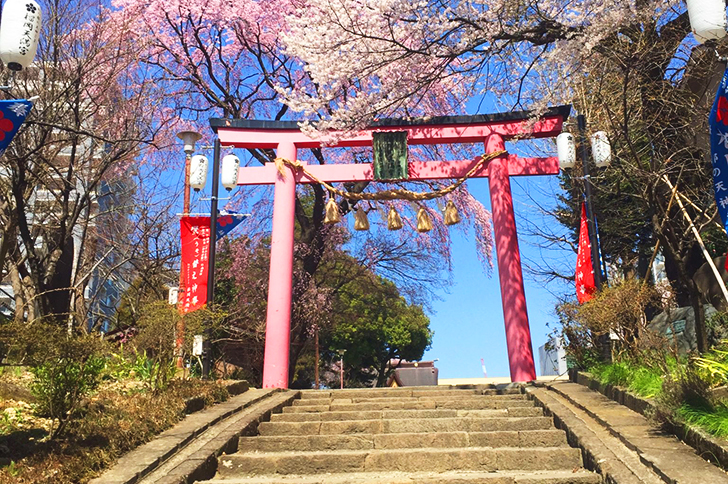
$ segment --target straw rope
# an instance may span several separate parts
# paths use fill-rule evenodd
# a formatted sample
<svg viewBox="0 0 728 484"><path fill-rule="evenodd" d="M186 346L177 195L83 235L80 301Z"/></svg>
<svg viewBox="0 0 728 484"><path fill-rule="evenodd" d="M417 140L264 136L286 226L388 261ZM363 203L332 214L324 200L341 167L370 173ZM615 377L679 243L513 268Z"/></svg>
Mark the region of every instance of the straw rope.
<svg viewBox="0 0 728 484"><path fill-rule="evenodd" d="M468 179L474 175L486 162L503 155L507 153L504 149L493 153L483 154L480 159L465 175L449 186L428 192L416 192L405 189L390 189L372 193L354 193L339 189L326 182L319 179L306 170L305 165L297 160L293 161L283 158L275 158L274 162L279 173L285 177L285 172L284 167L288 166L294 170L301 171L315 182L324 186L327 190L333 194L349 200L359 201L366 200L370 201L385 200L394 200L399 199L404 200L415 201L430 200L444 196L451 193L464 183Z"/></svg>

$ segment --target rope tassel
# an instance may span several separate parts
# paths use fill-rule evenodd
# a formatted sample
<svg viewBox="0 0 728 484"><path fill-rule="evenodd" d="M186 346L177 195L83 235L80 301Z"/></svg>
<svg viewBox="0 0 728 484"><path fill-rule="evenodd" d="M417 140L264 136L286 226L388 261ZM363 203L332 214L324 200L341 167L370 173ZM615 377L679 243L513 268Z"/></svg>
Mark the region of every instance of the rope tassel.
<svg viewBox="0 0 728 484"><path fill-rule="evenodd" d="M420 208L417 214L417 226L416 230L421 233L429 232L432 228L432 222L430 216L424 208Z"/></svg>
<svg viewBox="0 0 728 484"><path fill-rule="evenodd" d="M368 231L370 227L368 222L367 213L361 209L357 209L354 216L355 218L354 228L358 231Z"/></svg>
<svg viewBox="0 0 728 484"><path fill-rule="evenodd" d="M394 207L391 207L388 214L388 230L399 230L403 228L403 224L400 216Z"/></svg>
<svg viewBox="0 0 728 484"><path fill-rule="evenodd" d="M337 224L340 220L339 208L334 198L332 196L327 203L325 213L325 217L323 222L326 224Z"/></svg>
<svg viewBox="0 0 728 484"><path fill-rule="evenodd" d="M452 200L447 202L444 212L444 223L449 226L457 224L461 221L458 211L455 205Z"/></svg>

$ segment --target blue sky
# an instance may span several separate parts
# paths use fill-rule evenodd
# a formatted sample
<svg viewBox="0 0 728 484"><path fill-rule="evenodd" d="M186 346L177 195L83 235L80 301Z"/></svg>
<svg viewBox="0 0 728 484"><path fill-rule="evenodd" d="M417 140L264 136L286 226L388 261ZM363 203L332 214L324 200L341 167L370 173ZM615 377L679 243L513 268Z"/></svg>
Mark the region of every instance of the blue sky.
<svg viewBox="0 0 728 484"><path fill-rule="evenodd" d="M453 232L453 284L448 293L440 292L442 300L434 302L433 307L436 312L431 318L431 327L435 332L432 348L423 356L425 360L438 359L439 378L467 378L482 377L481 358L483 358L489 377L509 375L501 299L497 268L491 277L486 276L476 256L474 238ZM575 265L577 255L570 251L542 251L537 246L539 240L527 233L525 219L533 223L549 223L540 214L533 200L544 206L553 206L558 188L558 177L513 177L511 181L522 262L527 258L537 260L545 259L568 270ZM566 283L553 281L547 284L536 280L524 272L525 290L537 373L539 373L537 351L546 341L550 329L545 325L556 322L553 308L558 301L556 295L570 293L573 287ZM487 179L468 180L469 190L490 210L490 202Z"/></svg>

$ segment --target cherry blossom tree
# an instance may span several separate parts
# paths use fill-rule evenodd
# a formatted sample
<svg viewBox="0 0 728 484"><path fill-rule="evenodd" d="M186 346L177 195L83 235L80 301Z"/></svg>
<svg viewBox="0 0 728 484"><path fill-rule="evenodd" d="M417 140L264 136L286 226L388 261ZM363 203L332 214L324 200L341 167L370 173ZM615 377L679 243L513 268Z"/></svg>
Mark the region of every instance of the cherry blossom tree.
<svg viewBox="0 0 728 484"><path fill-rule="evenodd" d="M295 113L282 100L281 93L302 89L315 90L316 86L304 64L284 48L282 34L288 31L289 19L306 4L299 0L244 0L239 2L203 1L160 1L116 0L113 4L113 23L134 25L128 31L140 58L157 77L157 83L167 90L166 105L187 121L200 123L198 130L205 131L208 117L283 119L306 120L306 114ZM301 266L295 280L292 347L302 344L309 336L312 322L295 306L318 280L317 275L327 254L344 239L347 249L364 266L396 282L401 291L417 303L426 303L434 286L448 286L449 233L441 224L443 201L424 205L435 220L435 229L428 235L415 236L412 229L419 206L402 201L375 205L339 201L339 208L349 228L352 211L357 205L369 212L373 228L368 234L326 227L324 218L328 192L321 186L315 184L308 187L299 187L296 204L296 263ZM491 270L492 235L489 212L464 189L450 196L463 215L469 227L474 228L486 272ZM272 208L269 191L241 189L229 206L253 211L252 221L245 224L252 251L266 240L262 235L268 230ZM462 113L465 95L447 83L434 84L426 96L410 102L401 114L409 116ZM310 163L358 162L371 157L371 152L359 150L315 149L299 155ZM391 203L402 212L407 229L396 233L389 233L376 213L385 215ZM271 162L275 155L271 150L249 150L249 164ZM375 184L354 184L344 187L351 191L374 191L381 188ZM412 150L411 157L441 157L442 152ZM422 183L417 189L426 191L439 187L437 183ZM341 101L331 101L328 109L334 110ZM240 252L236 257L244 260L247 256Z"/></svg>
<svg viewBox="0 0 728 484"><path fill-rule="evenodd" d="M689 214L705 237L715 240L716 212L710 186L706 119L722 68L713 51L725 52L725 43L700 46L692 39L685 3L673 0L644 1L596 0L529 2L502 0L308 0L289 15L285 53L300 58L312 82L294 88L280 86L290 108L318 121L314 129L354 129L377 117L407 112L409 105L445 89L458 101L465 95L497 95L502 105L539 109L548 104L571 103L590 120L590 130L608 130L615 152L613 167L598 174L595 206L604 230L602 238L609 261L643 278L654 247L659 244L679 304L692 306L697 314L698 349L706 349L700 295L691 277L703 259L684 215ZM555 215L563 223L576 228L581 183L565 179L565 203ZM673 187L686 208L682 210L672 195Z"/></svg>

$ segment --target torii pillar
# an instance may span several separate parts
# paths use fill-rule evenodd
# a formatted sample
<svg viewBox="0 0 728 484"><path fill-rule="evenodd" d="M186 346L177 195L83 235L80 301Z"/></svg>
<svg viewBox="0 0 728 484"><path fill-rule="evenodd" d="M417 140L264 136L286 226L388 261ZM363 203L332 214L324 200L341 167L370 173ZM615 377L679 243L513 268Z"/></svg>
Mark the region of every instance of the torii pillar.
<svg viewBox="0 0 728 484"><path fill-rule="evenodd" d="M550 109L534 123L530 112L515 112L503 114L430 118L424 121L384 120L356 134L327 145L325 140L312 139L301 132L296 122L280 121L214 119L210 121L222 144L243 148L276 148L278 157L293 161L297 159L297 150L303 148L371 146L373 131L408 131L408 144L447 144L483 142L486 154L504 150L506 140L553 137L561 133L563 121L569 116L570 105ZM530 381L536 378L510 183L510 176L559 174L557 157L523 158L512 155L503 155L483 164L472 177L488 177L511 380L516 381ZM286 166L282 175L271 162L263 166L240 168L238 185L275 184L263 381L263 388L288 388L296 183L316 183L303 172ZM409 162L409 181L461 178L480 161L480 157L471 160ZM374 180L373 166L369 164L306 165L306 170L319 179L330 183Z"/></svg>

